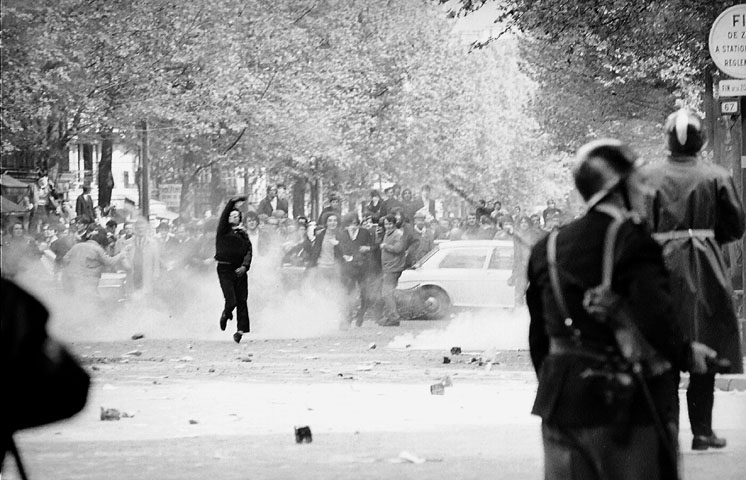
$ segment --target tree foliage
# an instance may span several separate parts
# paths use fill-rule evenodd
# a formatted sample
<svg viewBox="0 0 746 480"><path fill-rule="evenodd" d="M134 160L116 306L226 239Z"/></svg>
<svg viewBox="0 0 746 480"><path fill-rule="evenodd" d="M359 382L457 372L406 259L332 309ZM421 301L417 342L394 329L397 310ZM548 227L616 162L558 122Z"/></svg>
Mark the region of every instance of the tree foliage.
<svg viewBox="0 0 746 480"><path fill-rule="evenodd" d="M431 1L395 2L352 0L265 1L261 0L58 0L7 0L2 11L2 143L3 152L39 151L52 161L71 140L112 130L120 141L138 146L140 121L148 121L154 175L161 181L179 181L190 187L202 172L241 167L254 172L269 171L285 177L327 175L341 191L365 190L383 180L418 186L427 182L444 192L446 179L478 198L501 196L529 202L532 186L547 175L542 168L544 137L526 112L526 100L534 85L516 67L517 50L513 42L501 42L471 53L449 35L454 23Z"/></svg>
<svg viewBox="0 0 746 480"><path fill-rule="evenodd" d="M524 68L541 86L533 103L535 116L552 136L556 147L570 151L587 138L602 135L616 135L639 146L642 151L654 155L660 142L656 131L660 122L677 104L702 109L705 73L714 68L707 52L707 40L711 24L722 11L734 3L730 0L563 0L555 3L542 0L504 0L495 21L520 38ZM488 2L463 0L452 10L454 15L471 14Z"/></svg>

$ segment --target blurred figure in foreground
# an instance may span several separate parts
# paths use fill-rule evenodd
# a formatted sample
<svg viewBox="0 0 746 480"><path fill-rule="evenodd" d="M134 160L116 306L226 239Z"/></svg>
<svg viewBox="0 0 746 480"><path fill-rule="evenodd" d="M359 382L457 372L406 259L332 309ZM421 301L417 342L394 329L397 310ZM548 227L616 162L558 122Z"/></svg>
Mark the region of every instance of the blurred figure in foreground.
<svg viewBox="0 0 746 480"><path fill-rule="evenodd" d="M48 312L40 302L13 283L0 278L1 342L3 399L2 418L2 456L0 462L4 461L6 452L10 452L14 455L21 478L27 478L19 454L12 437L18 430L39 426L69 417L80 411L85 406L90 381L87 374L62 345L47 336L46 327Z"/></svg>
<svg viewBox="0 0 746 480"><path fill-rule="evenodd" d="M574 173L575 185L588 205L588 213L539 241L533 249L529 260L527 302L530 314L529 341L531 356L539 382L532 413L541 417L546 479L678 479L678 386L680 369L700 373L707 371L706 359L715 357L714 350L683 337L674 310L674 298L670 293L668 276L660 249L638 217L630 213L632 197L640 183L633 156L626 146L615 140L596 140L579 149Z"/></svg>
<svg viewBox="0 0 746 480"><path fill-rule="evenodd" d="M732 300L732 289L721 252L721 245L740 239L744 232L744 211L730 174L719 166L703 162L698 156L706 141L702 120L695 114L687 110L679 110L668 117L665 126L670 154L665 162L649 166L644 172L647 183L651 189L646 204L646 215L657 241L661 244L666 264L671 273L673 293L677 299L675 308L681 327L690 337L711 347L731 362L731 373L743 373L743 367L738 322ZM691 376L687 391L688 413L693 436L692 449L724 448L727 440L716 436L712 429L715 373Z"/></svg>

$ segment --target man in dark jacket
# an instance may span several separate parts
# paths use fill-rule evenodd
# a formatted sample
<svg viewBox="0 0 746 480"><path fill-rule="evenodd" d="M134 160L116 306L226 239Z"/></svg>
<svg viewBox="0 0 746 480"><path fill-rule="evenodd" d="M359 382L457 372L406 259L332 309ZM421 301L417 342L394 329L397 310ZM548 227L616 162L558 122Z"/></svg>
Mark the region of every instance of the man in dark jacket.
<svg viewBox="0 0 746 480"><path fill-rule="evenodd" d="M91 188L89 185L83 185L83 193L78 196L76 200L76 214L78 223L91 223L96 219L93 201L90 194Z"/></svg>
<svg viewBox="0 0 746 480"><path fill-rule="evenodd" d="M274 211L281 210L286 213L288 212L288 204L287 200L279 197L278 194L278 187L271 185L266 188L266 197L261 200L257 209L257 214L261 215L261 213L270 217Z"/></svg>
<svg viewBox="0 0 746 480"><path fill-rule="evenodd" d="M532 412L542 418L546 478L592 478L645 479L677 478L677 469L678 370L695 362L697 371L706 371L705 356L715 355L708 347L690 345L679 331L660 248L640 221L628 213L630 193L636 180L633 158L626 146L615 140L600 140L587 145L578 152L578 165L574 172L576 186L588 205L587 214L539 241L533 249L529 260L527 302L531 318L529 336L531 358L540 381ZM605 238L613 221L618 228L612 259L610 289L618 300L609 310L625 309L631 322L669 367L642 377L633 373L608 321L600 321L586 303L588 291L602 283Z"/></svg>
<svg viewBox="0 0 746 480"><path fill-rule="evenodd" d="M236 207L238 203L247 200L245 196L233 197L228 201L219 219L216 236L216 250L215 259L218 263L217 268L218 277L225 301L224 308L220 318L220 329L225 331L228 320L232 319L234 309L237 309L237 330L232 337L237 344L241 341L242 335L250 331L250 323L247 303L248 293L248 282L247 273L250 267L252 258L252 245L246 232L241 226L242 214Z"/></svg>
<svg viewBox="0 0 746 480"><path fill-rule="evenodd" d="M669 116L665 125L670 155L664 162L652 165L643 172L652 191L648 196L646 215L656 239L662 246L666 264L671 272L673 292L677 299L674 310L682 328L690 337L711 347L731 362L731 373L743 373L738 323L732 300L732 289L729 277L725 271L721 250L723 244L740 239L744 233L744 211L730 174L719 166L704 162L697 156L705 141L701 118L686 110L681 110ZM723 448L727 442L712 431L712 411L714 399L714 372L704 375L692 375L687 389L687 399L689 418L693 435L692 449Z"/></svg>
<svg viewBox="0 0 746 480"><path fill-rule="evenodd" d="M355 322L358 327L362 325L365 313L371 305L370 282L371 259L370 259L373 242L373 238L368 230L360 228L360 221L356 213L352 212L344 216L342 224L344 230L338 234L339 246L342 256L342 279L348 295L352 294L357 285L360 293L360 306L355 315ZM351 300L350 314L354 309L354 299Z"/></svg>

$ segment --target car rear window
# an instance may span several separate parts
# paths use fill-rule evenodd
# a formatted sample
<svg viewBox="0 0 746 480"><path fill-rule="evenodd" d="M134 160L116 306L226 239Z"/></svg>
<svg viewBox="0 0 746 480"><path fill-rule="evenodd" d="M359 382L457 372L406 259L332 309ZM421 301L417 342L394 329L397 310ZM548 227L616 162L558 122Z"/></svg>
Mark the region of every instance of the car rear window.
<svg viewBox="0 0 746 480"><path fill-rule="evenodd" d="M472 249L458 249L460 250L449 251L441 261L439 267L444 268L479 269L483 268L488 252L483 249L476 250Z"/></svg>
<svg viewBox="0 0 746 480"><path fill-rule="evenodd" d="M493 253L489 265L489 269L512 269L513 265L513 252L512 248L508 247L498 247L493 249Z"/></svg>

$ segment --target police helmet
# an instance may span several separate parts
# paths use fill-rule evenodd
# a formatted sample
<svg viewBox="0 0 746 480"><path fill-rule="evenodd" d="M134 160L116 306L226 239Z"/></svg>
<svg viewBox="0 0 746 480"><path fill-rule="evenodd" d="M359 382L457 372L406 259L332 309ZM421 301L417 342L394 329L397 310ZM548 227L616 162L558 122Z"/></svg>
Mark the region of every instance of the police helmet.
<svg viewBox="0 0 746 480"><path fill-rule="evenodd" d="M636 156L628 146L615 139L598 139L583 145L576 153L576 164L573 170L573 175L576 187L585 201L589 209L599 202L624 181L637 168Z"/></svg>
<svg viewBox="0 0 746 480"><path fill-rule="evenodd" d="M702 149L706 141L706 136L704 131L702 119L696 114L690 110L686 109L681 109L668 116L665 125L665 130L669 149L673 154L695 155Z"/></svg>

